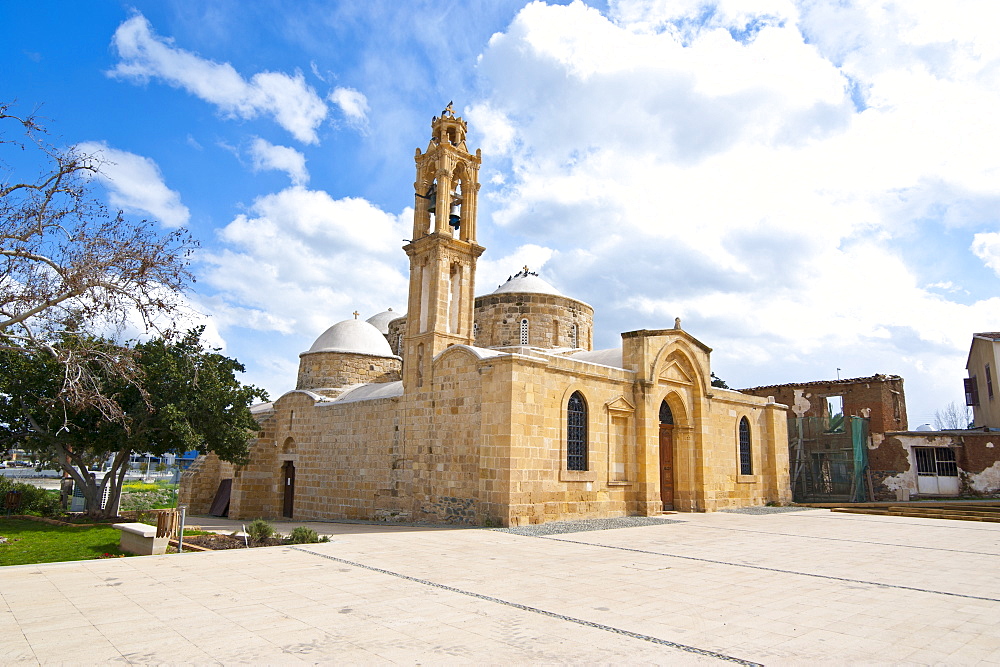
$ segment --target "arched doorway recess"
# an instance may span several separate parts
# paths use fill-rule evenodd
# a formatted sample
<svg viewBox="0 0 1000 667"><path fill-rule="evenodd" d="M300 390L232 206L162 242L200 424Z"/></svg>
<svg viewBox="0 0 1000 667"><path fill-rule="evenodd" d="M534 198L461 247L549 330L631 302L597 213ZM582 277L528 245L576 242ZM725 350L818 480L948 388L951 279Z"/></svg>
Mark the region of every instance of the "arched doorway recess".
<svg viewBox="0 0 1000 667"><path fill-rule="evenodd" d="M659 456L660 494L663 510L674 510L674 489L673 438L674 421L672 412L667 402L663 399L659 411Z"/></svg>

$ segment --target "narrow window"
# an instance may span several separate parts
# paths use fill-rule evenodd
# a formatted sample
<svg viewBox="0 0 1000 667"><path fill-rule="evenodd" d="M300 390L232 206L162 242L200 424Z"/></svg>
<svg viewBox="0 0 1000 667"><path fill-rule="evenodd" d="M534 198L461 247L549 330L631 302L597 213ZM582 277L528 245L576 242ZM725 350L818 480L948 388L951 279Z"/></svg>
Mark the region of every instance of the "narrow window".
<svg viewBox="0 0 1000 667"><path fill-rule="evenodd" d="M527 319L522 319L520 323L520 345L529 345L529 323Z"/></svg>
<svg viewBox="0 0 1000 667"><path fill-rule="evenodd" d="M994 395L990 365L986 363L985 368L987 391L989 399L992 399Z"/></svg>
<svg viewBox="0 0 1000 667"><path fill-rule="evenodd" d="M419 328L420 333L428 330L428 318L430 287L430 272L428 267L419 267L420 275L421 292L420 299Z"/></svg>
<svg viewBox="0 0 1000 667"><path fill-rule="evenodd" d="M459 329L459 318L461 310L461 266L456 264L451 267L449 298L449 310L448 333L458 333Z"/></svg>
<svg viewBox="0 0 1000 667"><path fill-rule="evenodd" d="M417 348L417 387L422 387L423 383L423 374L424 352L424 344L420 343Z"/></svg>
<svg viewBox="0 0 1000 667"><path fill-rule="evenodd" d="M742 417L739 423L739 453L740 475L753 475L751 452L751 440L750 425L747 417Z"/></svg>
<svg viewBox="0 0 1000 667"><path fill-rule="evenodd" d="M567 470L573 470L584 471L588 470L587 451L587 406L580 392L574 392L568 401L567 410L568 427L567 432Z"/></svg>
<svg viewBox="0 0 1000 667"><path fill-rule="evenodd" d="M478 333L479 329L478 324L479 323L475 322L473 324L473 336L474 342L478 337Z"/></svg>
<svg viewBox="0 0 1000 667"><path fill-rule="evenodd" d="M571 325L570 334L570 339L571 347L575 348L579 348L578 341L578 325L575 323Z"/></svg>

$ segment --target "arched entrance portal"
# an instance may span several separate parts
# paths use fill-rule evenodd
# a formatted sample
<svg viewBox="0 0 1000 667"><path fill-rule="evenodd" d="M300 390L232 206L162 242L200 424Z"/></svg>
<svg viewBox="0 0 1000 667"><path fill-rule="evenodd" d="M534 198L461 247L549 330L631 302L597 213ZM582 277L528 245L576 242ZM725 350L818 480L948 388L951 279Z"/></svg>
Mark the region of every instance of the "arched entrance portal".
<svg viewBox="0 0 1000 667"><path fill-rule="evenodd" d="M660 482L660 496L664 510L673 510L674 496L673 445L673 435L674 421L672 413L665 399L661 404L659 411L659 460Z"/></svg>

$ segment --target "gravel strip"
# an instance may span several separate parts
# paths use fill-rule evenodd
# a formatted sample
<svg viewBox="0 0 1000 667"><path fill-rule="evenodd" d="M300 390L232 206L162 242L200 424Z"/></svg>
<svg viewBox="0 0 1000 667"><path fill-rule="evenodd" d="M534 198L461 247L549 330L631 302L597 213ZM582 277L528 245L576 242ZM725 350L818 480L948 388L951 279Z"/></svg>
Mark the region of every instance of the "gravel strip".
<svg viewBox="0 0 1000 667"><path fill-rule="evenodd" d="M758 506L754 507L737 508L718 510L722 512L742 514L761 515L792 512L810 511L818 508L806 507L786 506L782 507L776 506Z"/></svg>
<svg viewBox="0 0 1000 667"><path fill-rule="evenodd" d="M660 517L619 517L614 518L548 522L543 524L492 529L496 531L528 536L543 536L590 531L614 529L676 523L683 523L683 521Z"/></svg>

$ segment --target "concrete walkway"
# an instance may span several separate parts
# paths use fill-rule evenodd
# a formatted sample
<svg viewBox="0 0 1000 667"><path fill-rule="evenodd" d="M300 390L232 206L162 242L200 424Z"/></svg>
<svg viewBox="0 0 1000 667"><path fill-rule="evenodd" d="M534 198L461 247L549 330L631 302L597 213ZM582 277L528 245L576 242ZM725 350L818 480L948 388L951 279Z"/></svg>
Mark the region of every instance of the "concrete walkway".
<svg viewBox="0 0 1000 667"><path fill-rule="evenodd" d="M327 544L0 568L0 663L189 662L493 663L703 663L734 662L773 664L1000 664L1000 524L838 514L819 509L759 516L742 514L674 515L675 522L654 526L531 537L487 530L415 528L327 523L309 524L334 538Z"/></svg>

